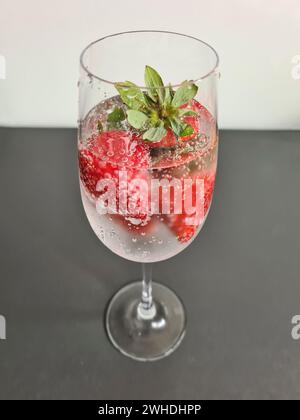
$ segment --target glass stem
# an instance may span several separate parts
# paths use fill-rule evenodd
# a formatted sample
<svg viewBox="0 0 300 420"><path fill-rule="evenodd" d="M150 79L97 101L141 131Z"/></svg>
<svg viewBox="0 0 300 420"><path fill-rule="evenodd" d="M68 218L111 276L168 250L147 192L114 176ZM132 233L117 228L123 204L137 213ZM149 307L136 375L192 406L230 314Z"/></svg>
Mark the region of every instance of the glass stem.
<svg viewBox="0 0 300 420"><path fill-rule="evenodd" d="M156 313L156 309L153 302L152 289L152 263L143 263L142 266L143 273L142 282L142 292L141 301L138 307L138 314L141 319L148 320L153 319Z"/></svg>
<svg viewBox="0 0 300 420"><path fill-rule="evenodd" d="M142 297L141 299L144 311L145 310L149 310L151 307L153 302L152 293L152 264L150 263L143 263L142 266L142 270L143 274L142 279L143 284L142 287Z"/></svg>

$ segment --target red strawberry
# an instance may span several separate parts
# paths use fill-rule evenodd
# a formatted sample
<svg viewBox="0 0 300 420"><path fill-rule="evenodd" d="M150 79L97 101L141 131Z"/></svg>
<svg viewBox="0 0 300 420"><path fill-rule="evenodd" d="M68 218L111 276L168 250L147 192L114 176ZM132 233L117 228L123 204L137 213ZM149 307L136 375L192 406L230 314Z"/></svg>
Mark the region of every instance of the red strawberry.
<svg viewBox="0 0 300 420"><path fill-rule="evenodd" d="M104 177L105 170L105 166L108 166L108 164L104 164L93 152L88 149L80 149L79 152L79 161L80 177L83 183L87 189L93 197L97 197L101 194L96 190L97 182ZM112 172L112 168L107 168L109 173Z"/></svg>
<svg viewBox="0 0 300 420"><path fill-rule="evenodd" d="M171 214L167 216L168 224L171 229L176 235L179 241L183 243L189 241L193 237L203 220L203 216L205 217L208 211L211 202L214 189L215 173L209 173L203 174L203 173L197 175L193 177L192 191L191 190L193 206L195 205L196 199L196 179L204 179L204 205L202 217L200 211L200 216L195 213L189 216L184 210L184 199L182 203L183 213L179 214ZM185 195L191 192L186 188L184 192Z"/></svg>
<svg viewBox="0 0 300 420"><path fill-rule="evenodd" d="M166 136L158 142L149 142L150 148L168 148L176 146L178 140L176 136L172 130L168 128ZM199 118L198 116L183 116L183 121L192 126L194 130L194 133L190 135L178 138L182 141L187 141L192 139L196 136L200 129ZM182 109L190 109L197 112L201 109L201 105L197 100L193 100L190 102L179 107Z"/></svg>
<svg viewBox="0 0 300 420"><path fill-rule="evenodd" d="M140 185L144 186L139 180L142 180L148 183L148 176L147 169L149 165L149 152L147 147L138 141L136 137L125 131L111 131L92 136L88 143L87 148L82 148L79 152L79 158L80 176L82 181L87 189L94 198L100 197L105 191L97 191L97 185L100 180L107 179L112 179L115 181L116 191L120 188L119 175L120 171L126 171L128 185L127 196L127 207L134 206L126 216L143 220L147 219L148 213L146 209L139 211L143 202L148 202L148 189L143 189ZM138 180L138 185L132 186L134 180ZM119 205L119 198L117 193L117 208Z"/></svg>
<svg viewBox="0 0 300 420"><path fill-rule="evenodd" d="M93 151L98 154L104 160L120 168L147 168L149 164L149 156L148 149L144 144L139 141L139 137L135 134L125 131L107 131L109 132L104 132L92 138L91 146Z"/></svg>

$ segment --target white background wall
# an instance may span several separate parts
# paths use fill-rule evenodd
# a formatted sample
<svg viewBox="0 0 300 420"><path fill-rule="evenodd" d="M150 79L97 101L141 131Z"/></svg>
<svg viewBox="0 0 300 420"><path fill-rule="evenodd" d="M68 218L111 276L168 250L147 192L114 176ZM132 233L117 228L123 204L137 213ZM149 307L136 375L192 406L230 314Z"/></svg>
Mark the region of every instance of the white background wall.
<svg viewBox="0 0 300 420"><path fill-rule="evenodd" d="M222 75L220 83L220 126L227 128L300 128L300 70L295 69L292 77L292 58L300 53L300 0L122 0L107 1L101 0L0 0L0 54L6 58L6 80L0 80L0 125L43 126L75 126L77 117L77 99L78 57L84 46L91 41L107 34L128 30L143 29L156 29L171 30L196 36L212 44L220 54Z"/></svg>

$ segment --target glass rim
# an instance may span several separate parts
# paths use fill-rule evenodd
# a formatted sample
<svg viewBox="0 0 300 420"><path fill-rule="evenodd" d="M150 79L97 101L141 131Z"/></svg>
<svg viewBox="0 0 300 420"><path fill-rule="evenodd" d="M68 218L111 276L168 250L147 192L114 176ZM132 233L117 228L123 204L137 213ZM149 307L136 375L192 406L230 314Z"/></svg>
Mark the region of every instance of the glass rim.
<svg viewBox="0 0 300 420"><path fill-rule="evenodd" d="M89 71L87 67L84 63L84 57L87 51L94 45L106 39L128 34L149 33L158 33L176 35L191 39L197 41L211 50L215 56L215 63L211 70L205 74L201 76L194 79L188 80L193 83L201 82L203 80L207 78L216 72L219 66L219 56L216 50L208 43L193 36L184 34L178 32L159 30L133 30L131 31L125 31L107 35L89 43L83 50L80 55L80 67L86 72L88 76L108 84L113 85L119 81L114 82L101 77ZM182 83L172 84L168 84L157 89L163 89L168 87L175 88L179 87ZM137 85L140 89L150 89L146 86L143 86Z"/></svg>

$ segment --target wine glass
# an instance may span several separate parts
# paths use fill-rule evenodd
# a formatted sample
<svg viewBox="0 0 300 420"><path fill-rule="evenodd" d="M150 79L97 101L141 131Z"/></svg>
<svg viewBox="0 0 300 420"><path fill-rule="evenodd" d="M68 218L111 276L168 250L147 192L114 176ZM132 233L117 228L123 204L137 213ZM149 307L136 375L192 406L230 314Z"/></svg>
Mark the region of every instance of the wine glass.
<svg viewBox="0 0 300 420"><path fill-rule="evenodd" d="M217 163L218 138L217 119L217 103L218 55L211 46L193 37L165 31L131 31L108 36L91 43L82 52L80 60L78 150L81 197L86 214L92 228L100 240L112 251L123 258L142 263L142 282L133 282L120 289L111 299L106 314L106 325L108 336L115 347L124 354L136 360L148 361L160 359L173 352L184 338L186 323L186 314L181 300L168 287L152 281L152 263L173 257L188 246L197 235L204 223L212 201Z"/></svg>

